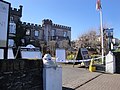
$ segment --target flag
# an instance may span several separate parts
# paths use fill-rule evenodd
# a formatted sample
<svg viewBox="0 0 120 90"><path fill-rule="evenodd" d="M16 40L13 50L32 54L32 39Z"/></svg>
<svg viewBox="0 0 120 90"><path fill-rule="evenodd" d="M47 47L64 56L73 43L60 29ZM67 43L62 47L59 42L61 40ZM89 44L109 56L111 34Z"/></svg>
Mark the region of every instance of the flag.
<svg viewBox="0 0 120 90"><path fill-rule="evenodd" d="M96 10L100 10L101 8L101 1L99 0L97 0L96 5Z"/></svg>

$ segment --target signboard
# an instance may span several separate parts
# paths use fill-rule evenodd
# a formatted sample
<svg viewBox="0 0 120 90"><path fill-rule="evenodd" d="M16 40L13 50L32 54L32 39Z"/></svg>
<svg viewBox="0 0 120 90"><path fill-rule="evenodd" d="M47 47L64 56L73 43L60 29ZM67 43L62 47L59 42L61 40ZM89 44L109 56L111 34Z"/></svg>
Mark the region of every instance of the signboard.
<svg viewBox="0 0 120 90"><path fill-rule="evenodd" d="M83 61L85 59L89 59L89 57L88 50L85 48L81 48L81 53Z"/></svg>
<svg viewBox="0 0 120 90"><path fill-rule="evenodd" d="M89 51L85 48L79 48L76 58L76 60L85 60L90 58L88 52Z"/></svg>
<svg viewBox="0 0 120 90"><path fill-rule="evenodd" d="M21 47L20 50L21 54L21 58L28 59L42 59L42 54L39 49L40 48L36 48L32 45L29 45L25 47Z"/></svg>
<svg viewBox="0 0 120 90"><path fill-rule="evenodd" d="M81 52L82 58L83 60L88 59L89 59L89 57L88 50L85 48L81 48Z"/></svg>
<svg viewBox="0 0 120 90"><path fill-rule="evenodd" d="M2 1L0 1L0 47L7 47L7 42L8 28L8 24L9 12L10 4L6 2Z"/></svg>
<svg viewBox="0 0 120 90"><path fill-rule="evenodd" d="M107 38L108 37L113 37L113 28L109 28L105 29L106 31Z"/></svg>
<svg viewBox="0 0 120 90"><path fill-rule="evenodd" d="M56 49L56 62L65 62L66 60L66 58L65 49Z"/></svg>

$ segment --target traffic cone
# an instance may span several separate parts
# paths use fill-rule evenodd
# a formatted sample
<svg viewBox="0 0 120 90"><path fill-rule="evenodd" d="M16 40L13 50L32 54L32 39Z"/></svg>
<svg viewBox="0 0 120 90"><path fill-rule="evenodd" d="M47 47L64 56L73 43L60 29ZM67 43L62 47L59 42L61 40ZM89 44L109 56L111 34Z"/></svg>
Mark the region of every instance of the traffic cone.
<svg viewBox="0 0 120 90"><path fill-rule="evenodd" d="M95 68L97 67L93 66L94 60L92 58L89 66L89 71L91 72L93 72L97 69Z"/></svg>

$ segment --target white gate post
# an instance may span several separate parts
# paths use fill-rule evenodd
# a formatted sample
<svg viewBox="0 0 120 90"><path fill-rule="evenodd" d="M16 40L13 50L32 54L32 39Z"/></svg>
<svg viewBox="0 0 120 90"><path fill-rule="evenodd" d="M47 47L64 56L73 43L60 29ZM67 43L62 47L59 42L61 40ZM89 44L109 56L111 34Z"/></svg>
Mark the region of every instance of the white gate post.
<svg viewBox="0 0 120 90"><path fill-rule="evenodd" d="M111 73L115 73L115 67L116 69L115 64L115 58L112 52L110 50L106 57L106 72Z"/></svg>

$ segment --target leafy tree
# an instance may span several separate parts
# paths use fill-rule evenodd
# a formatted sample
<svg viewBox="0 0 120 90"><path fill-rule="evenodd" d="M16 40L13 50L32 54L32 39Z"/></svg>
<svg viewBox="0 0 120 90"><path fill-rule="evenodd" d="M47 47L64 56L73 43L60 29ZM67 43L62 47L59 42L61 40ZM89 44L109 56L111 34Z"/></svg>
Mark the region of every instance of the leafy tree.
<svg viewBox="0 0 120 90"><path fill-rule="evenodd" d="M96 50L96 52L98 48L99 50L100 42L98 39L99 39L97 34L96 30L90 30L89 32L85 33L80 36L79 36L78 40L75 41L75 45L77 48L84 47L90 49Z"/></svg>
<svg viewBox="0 0 120 90"><path fill-rule="evenodd" d="M22 44L21 40L25 35L25 29L23 27L21 22L19 20L16 24L16 33L15 42L17 47L21 45Z"/></svg>

